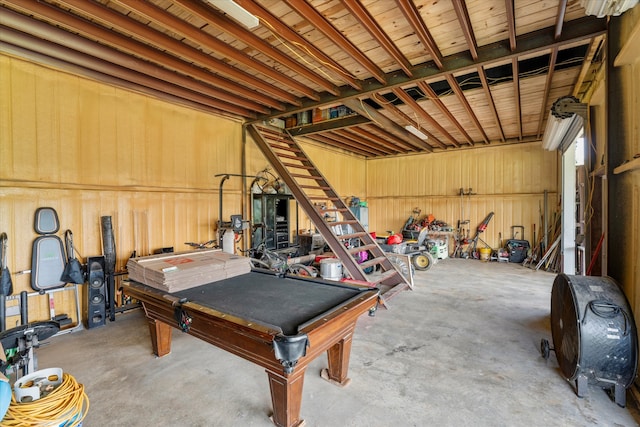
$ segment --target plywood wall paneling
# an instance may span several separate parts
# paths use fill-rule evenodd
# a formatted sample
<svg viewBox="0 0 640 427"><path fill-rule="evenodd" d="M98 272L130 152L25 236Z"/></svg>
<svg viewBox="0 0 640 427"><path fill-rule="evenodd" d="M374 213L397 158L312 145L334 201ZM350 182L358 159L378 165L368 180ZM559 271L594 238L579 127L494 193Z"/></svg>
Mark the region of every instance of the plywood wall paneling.
<svg viewBox="0 0 640 427"><path fill-rule="evenodd" d="M375 185L369 190L370 220L371 229L381 231L392 229L399 231L415 207L420 208L422 215L431 214L455 228L460 220L470 220L469 228L472 236L475 232L478 224L493 210L494 216L482 239L492 246L500 244L499 233L505 238L510 236L512 225L525 225L531 238L533 222L539 227L539 206L546 188L555 197L557 175L555 171L556 166L556 155L542 150L539 143L531 143L417 156L402 156L391 159L377 159L367 161L367 173L369 182ZM395 193L386 193L394 189L385 185L386 174L395 174L397 181L405 183ZM459 191L462 187L466 193L471 187L473 195L462 197L462 209ZM425 183L415 179L416 176L425 176Z"/></svg>
<svg viewBox="0 0 640 427"><path fill-rule="evenodd" d="M102 255L101 216L111 216L117 253L117 269L122 270L134 249L141 256L161 247L172 246L177 250L186 250L185 241L205 241L214 238L219 206L217 173L241 173L241 123L215 117L26 62L18 59L0 56L2 74L0 129L3 166L0 170L0 230L8 232L10 243L8 264L13 272L31 269L31 244L37 236L33 229L33 217L37 207L50 206L58 212L61 228L58 234L62 239L65 229L73 230L77 257L84 261L88 256ZM236 177L225 184L224 216L239 212L241 204L241 181ZM59 312L73 313L75 309L74 297L65 292L55 297ZM48 319L48 303L33 302L29 318L34 321ZM29 274L14 275L14 292L31 291Z"/></svg>
<svg viewBox="0 0 640 427"><path fill-rule="evenodd" d="M9 151L11 157L5 158L3 167L1 172L3 177L9 177L20 179L37 175L38 164L31 160L37 158L37 129L33 106L37 95L35 87L35 66L22 61L8 60L10 67L3 75L3 80L9 79L10 83L9 92L10 100L7 104L11 116L0 115L4 118L12 120L7 125L9 129L9 140L17 142Z"/></svg>
<svg viewBox="0 0 640 427"><path fill-rule="evenodd" d="M186 250L185 241L203 242L214 238L220 209L218 190L221 178L215 174L242 172L242 129L240 123L215 117L13 59L2 58L2 71L9 71L9 82L3 79L2 91L10 90L9 100L1 99L0 104L11 111L0 119L2 136L8 135L10 143L1 150L11 156L9 172L0 169L0 230L10 230L11 234L10 264L14 270L29 269L35 208L52 205L59 213L62 230L72 229L79 258L102 254L100 216L112 216L117 252L117 268L122 269L133 250L144 256L161 247L173 246L175 250ZM391 230L399 232L414 208L421 209L423 215L431 213L454 226L461 216L459 188L472 188L476 194L464 200L465 219L470 219L471 234L490 210L496 214L483 237L491 246L499 244L499 233L506 235L513 224L524 224L530 234L530 225L539 217L538 208L545 188L555 197L556 185L555 158L535 144L486 148L369 160L314 143L302 142L303 149L342 197L357 196L367 201L370 208L370 230L382 233ZM242 178L232 177L223 184L222 219L241 212L250 197L242 192ZM246 143L246 174L255 174L269 165L252 141ZM28 275L16 276L16 291L29 289ZM58 304L63 312L72 313L73 304L65 295ZM41 94L63 98L56 102L37 104ZM39 170L39 150L49 163ZM308 228L306 216L300 215L299 226ZM33 309L46 318L47 306ZM14 95L16 88L22 88L21 96Z"/></svg>

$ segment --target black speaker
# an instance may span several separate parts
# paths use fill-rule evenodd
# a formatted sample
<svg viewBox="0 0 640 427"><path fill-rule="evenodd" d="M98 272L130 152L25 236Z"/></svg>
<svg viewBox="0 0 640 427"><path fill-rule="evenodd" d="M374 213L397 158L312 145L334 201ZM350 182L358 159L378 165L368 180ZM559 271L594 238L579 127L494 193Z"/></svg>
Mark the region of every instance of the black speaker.
<svg viewBox="0 0 640 427"><path fill-rule="evenodd" d="M107 294L105 268L105 256L98 256L96 257L89 257L87 261L88 282L87 301L87 328L93 328L99 326L105 325L106 321L106 304Z"/></svg>

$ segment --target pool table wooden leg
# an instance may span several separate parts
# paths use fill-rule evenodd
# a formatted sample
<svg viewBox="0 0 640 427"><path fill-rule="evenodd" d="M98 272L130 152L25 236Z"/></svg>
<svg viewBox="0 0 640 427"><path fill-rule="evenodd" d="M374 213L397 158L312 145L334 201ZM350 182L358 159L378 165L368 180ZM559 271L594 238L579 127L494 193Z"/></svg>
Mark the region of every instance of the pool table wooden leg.
<svg viewBox="0 0 640 427"><path fill-rule="evenodd" d="M153 352L156 356L161 357L170 353L171 348L172 328L167 324L157 320L147 318L150 334L151 336Z"/></svg>
<svg viewBox="0 0 640 427"><path fill-rule="evenodd" d="M349 384L350 380L347 376L348 372L350 356L352 341L353 331L350 331L347 335L327 350L328 362L328 368L321 371L321 377L330 382L343 387Z"/></svg>
<svg viewBox="0 0 640 427"><path fill-rule="evenodd" d="M271 418L275 425L281 427L299 427L304 425L304 421L300 419L300 412L305 369L300 370L296 369L292 375L285 377L281 374L267 370L271 394L273 413Z"/></svg>

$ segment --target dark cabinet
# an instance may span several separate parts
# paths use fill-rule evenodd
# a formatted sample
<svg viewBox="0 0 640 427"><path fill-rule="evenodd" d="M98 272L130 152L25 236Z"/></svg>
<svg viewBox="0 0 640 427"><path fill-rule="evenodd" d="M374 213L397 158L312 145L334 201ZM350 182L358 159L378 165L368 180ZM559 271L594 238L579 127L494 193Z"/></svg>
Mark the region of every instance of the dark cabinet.
<svg viewBox="0 0 640 427"><path fill-rule="evenodd" d="M253 194L253 212L254 232L252 244L254 248L264 241L266 248L271 249L281 249L290 247L290 228L289 224L290 218L290 201L293 197L291 195L273 194Z"/></svg>

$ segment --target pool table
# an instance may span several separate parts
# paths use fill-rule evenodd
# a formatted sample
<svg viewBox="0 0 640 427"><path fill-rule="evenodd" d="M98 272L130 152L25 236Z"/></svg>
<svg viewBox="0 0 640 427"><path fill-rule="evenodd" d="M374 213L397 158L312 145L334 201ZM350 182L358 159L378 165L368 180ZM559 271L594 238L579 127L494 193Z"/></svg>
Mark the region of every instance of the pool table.
<svg viewBox="0 0 640 427"><path fill-rule="evenodd" d="M372 316L379 302L379 293L377 289L366 286L292 276L281 277L266 271L253 270L249 273L177 292L170 293L133 281L123 281L123 292L141 302L149 325L153 351L159 358L170 352L172 326L265 368L268 376L273 408L272 421L278 426L301 426L300 412L304 375L307 365L326 350L328 357L328 368L322 369L321 376L334 384L345 386L349 381L347 375L352 338L358 317L367 311Z"/></svg>

